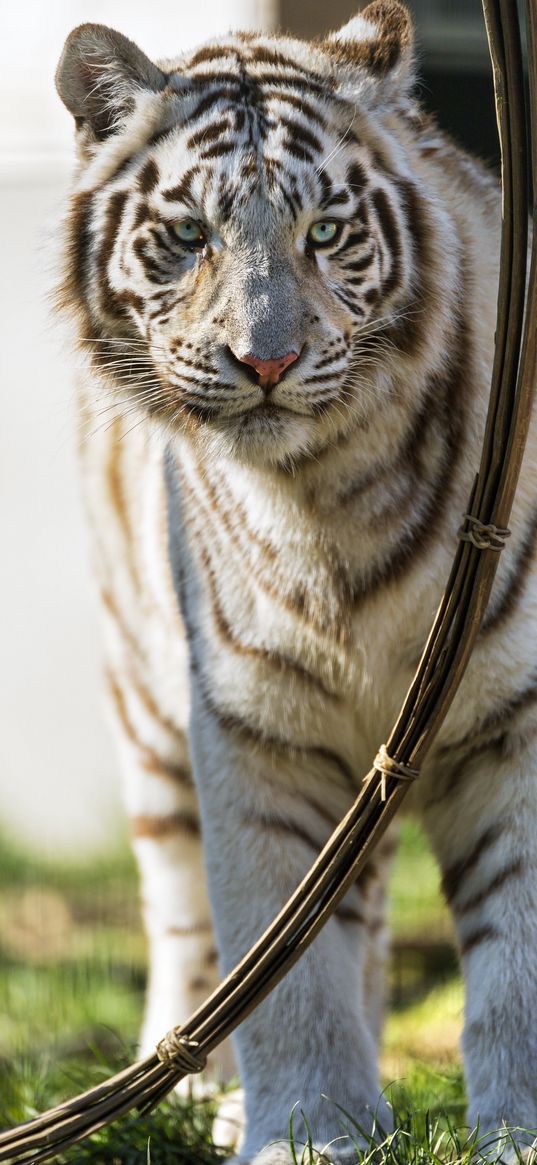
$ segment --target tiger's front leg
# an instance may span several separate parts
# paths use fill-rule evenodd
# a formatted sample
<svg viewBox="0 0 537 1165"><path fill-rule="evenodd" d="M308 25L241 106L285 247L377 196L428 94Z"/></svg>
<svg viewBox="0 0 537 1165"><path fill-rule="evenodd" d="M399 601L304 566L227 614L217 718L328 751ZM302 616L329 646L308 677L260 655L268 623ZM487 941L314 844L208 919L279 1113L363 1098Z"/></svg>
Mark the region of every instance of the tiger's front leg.
<svg viewBox="0 0 537 1165"><path fill-rule="evenodd" d="M339 1163L355 1160L356 1154L342 1133L343 1118L333 1102L345 1107L365 1129L372 1130L376 1109L380 1123L389 1128L389 1110L380 1098L376 1041L364 997L364 975L368 924L372 931L371 907L378 912L378 893L370 893L376 879L372 870L356 884L299 963L236 1032L236 1049L245 1096L246 1131L238 1162L277 1165L292 1161L286 1142L291 1112L296 1105L296 1141L305 1140L300 1110L306 1112L318 1150L338 1138L325 1159ZM320 761L289 755L242 737L238 724L220 717L198 689L194 696L191 738L194 772L199 789L210 894L223 967L228 973L275 916L308 869L332 828L327 813L331 802L330 773L320 772Z"/></svg>
<svg viewBox="0 0 537 1165"><path fill-rule="evenodd" d="M462 1045L466 1072L470 1126L479 1125L481 1135L493 1141L489 1135L506 1125L517 1129L513 1139L525 1147L537 1134L537 1027L534 1019L537 1005L537 890L535 841L537 818L537 757L534 738L523 744L524 736L510 739L501 724L498 737L484 747L478 736L465 761L448 766L425 804L425 820L442 867L444 892L451 907L461 953L466 990L465 1019ZM513 720L517 709L513 702L507 720ZM510 1155L507 1146L503 1160Z"/></svg>

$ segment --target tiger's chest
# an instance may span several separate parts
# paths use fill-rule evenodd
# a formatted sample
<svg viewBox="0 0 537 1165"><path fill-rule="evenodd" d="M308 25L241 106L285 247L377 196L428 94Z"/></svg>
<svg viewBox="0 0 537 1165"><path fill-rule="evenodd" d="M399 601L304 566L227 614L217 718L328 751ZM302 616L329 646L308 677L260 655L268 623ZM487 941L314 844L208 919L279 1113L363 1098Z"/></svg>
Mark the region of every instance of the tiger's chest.
<svg viewBox="0 0 537 1165"><path fill-rule="evenodd" d="M335 747L358 772L365 768L395 716L414 671L436 607L445 570L441 554L434 574L415 565L406 578L378 586L373 578L376 559L360 538L359 525L349 538L348 519L341 528L305 507L281 505L281 499L237 490L219 476L202 476L187 451L175 469L170 495L171 552L177 588L189 638L192 663L199 683L218 713L250 726L270 741L284 739L294 747Z"/></svg>

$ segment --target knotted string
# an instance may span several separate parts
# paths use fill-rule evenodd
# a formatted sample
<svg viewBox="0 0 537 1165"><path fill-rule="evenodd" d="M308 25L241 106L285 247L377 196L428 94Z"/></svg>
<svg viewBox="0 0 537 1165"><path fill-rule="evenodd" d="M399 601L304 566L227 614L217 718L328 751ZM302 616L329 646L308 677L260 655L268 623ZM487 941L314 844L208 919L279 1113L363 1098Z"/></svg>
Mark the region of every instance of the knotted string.
<svg viewBox="0 0 537 1165"><path fill-rule="evenodd" d="M202 1071L206 1063L206 1056L199 1054L196 1050L198 1046L197 1042L181 1035L181 1029L177 1027L170 1030L160 1041L157 1046L157 1055L163 1064L171 1069L180 1069L188 1074Z"/></svg>
<svg viewBox="0 0 537 1165"><path fill-rule="evenodd" d="M492 524L485 524L471 514L465 514L463 524L458 531L458 535L461 540L468 542L478 549L483 550L492 550L498 552L503 549L506 541L511 536L511 531L506 528L500 528ZM470 530L466 527L465 523L470 524Z"/></svg>
<svg viewBox="0 0 537 1165"><path fill-rule="evenodd" d="M419 775L419 770L410 767L402 762L396 760L389 755L385 744L382 744L374 760L373 770L364 778L364 782L370 782L379 771L381 775L381 782L380 789L382 802L386 802L386 781L387 777L392 777L405 782L410 782L416 780Z"/></svg>

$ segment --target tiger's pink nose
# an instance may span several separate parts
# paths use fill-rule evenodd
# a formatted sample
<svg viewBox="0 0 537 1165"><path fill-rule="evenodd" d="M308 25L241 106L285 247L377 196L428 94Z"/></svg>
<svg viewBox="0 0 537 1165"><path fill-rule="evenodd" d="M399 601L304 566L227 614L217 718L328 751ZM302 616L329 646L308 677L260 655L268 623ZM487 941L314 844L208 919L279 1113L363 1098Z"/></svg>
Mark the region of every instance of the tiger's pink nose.
<svg viewBox="0 0 537 1165"><path fill-rule="evenodd" d="M239 358L240 361L254 368L258 375L259 379L259 385L263 390L272 388L279 382L283 374L290 364L297 360L299 354L293 351L276 358L267 360L262 360L256 356L248 354Z"/></svg>

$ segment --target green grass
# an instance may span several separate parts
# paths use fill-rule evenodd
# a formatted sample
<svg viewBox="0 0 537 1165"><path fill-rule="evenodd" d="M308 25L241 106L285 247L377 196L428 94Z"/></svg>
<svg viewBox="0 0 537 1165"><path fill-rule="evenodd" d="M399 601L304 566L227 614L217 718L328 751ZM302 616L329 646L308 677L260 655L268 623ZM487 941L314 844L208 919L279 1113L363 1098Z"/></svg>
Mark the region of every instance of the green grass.
<svg viewBox="0 0 537 1165"><path fill-rule="evenodd" d="M83 1165L90 1162L101 1165L145 1165L152 1160L159 1165L213 1165L223 1160L223 1154L212 1145L211 1126L214 1115L214 1104L207 1102L192 1102L173 1097L161 1104L155 1112L146 1117L133 1113L54 1158L58 1165ZM127 1064L129 1057L125 1055L104 1059L95 1052L63 1065L52 1058L42 1057L18 1058L0 1074L0 1124L11 1127L104 1080Z"/></svg>
<svg viewBox="0 0 537 1165"><path fill-rule="evenodd" d="M441 895L439 870L425 837L416 820L410 817L404 819L401 826L400 839L391 881L390 906L390 918L391 930L394 937L408 939L425 936L437 938L451 936L451 930L449 914Z"/></svg>
<svg viewBox="0 0 537 1165"><path fill-rule="evenodd" d="M0 1126L12 1126L106 1078L131 1060L142 1014L146 952L138 912L136 871L127 847L90 863L61 862L25 854L6 842L0 848ZM386 1030L382 1065L385 1084L390 1087L402 1139L385 1146L387 1162L436 1162L439 1156L468 1161L468 1148L455 1131L464 1121L464 1093L457 1049L462 1013L462 991L449 950L449 921L440 897L437 871L420 831L412 820L405 820L392 881L391 921L396 943L391 972L393 1002ZM223 1158L210 1139L212 1104L170 1100L149 1117L130 1116L56 1159L62 1165L93 1161L103 1165L168 1165L212 1165ZM297 1160L309 1165L308 1150L296 1147Z"/></svg>

